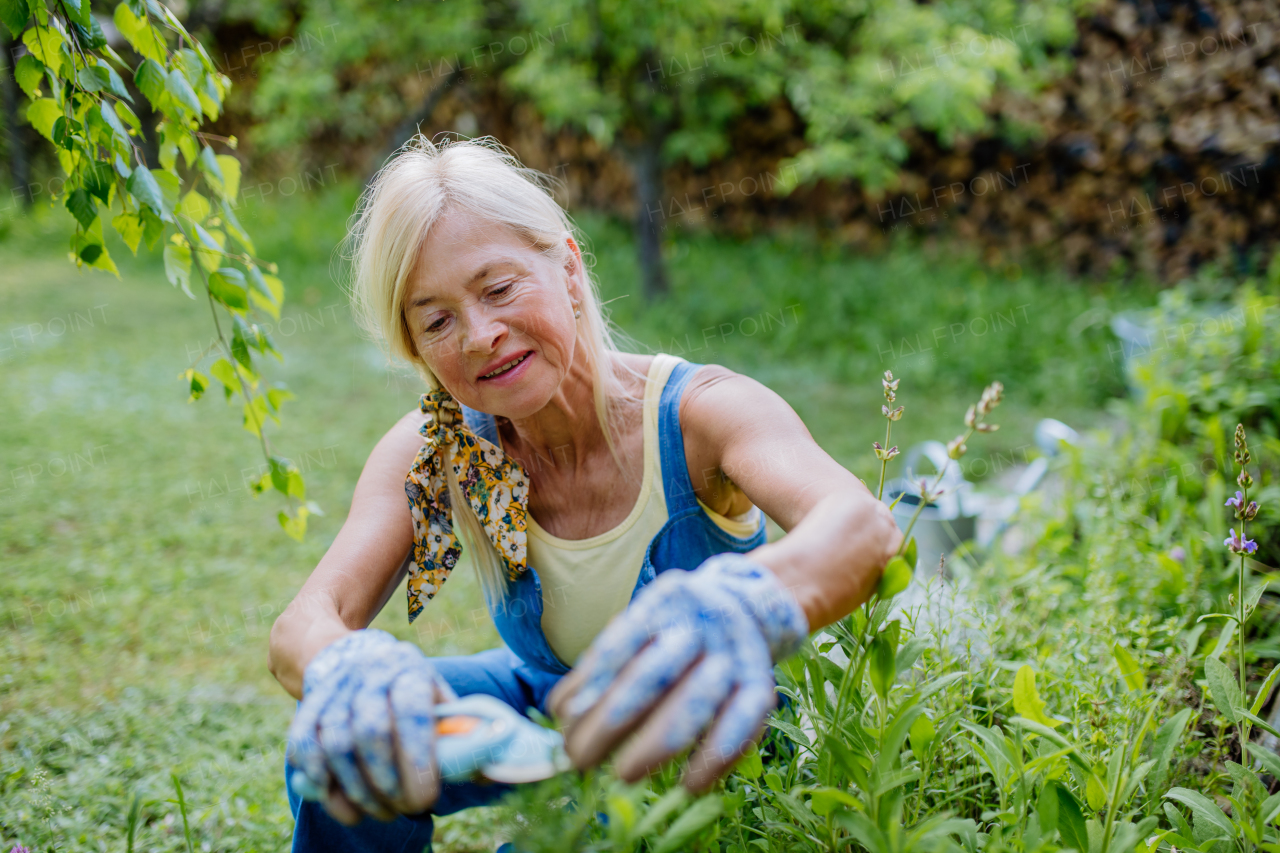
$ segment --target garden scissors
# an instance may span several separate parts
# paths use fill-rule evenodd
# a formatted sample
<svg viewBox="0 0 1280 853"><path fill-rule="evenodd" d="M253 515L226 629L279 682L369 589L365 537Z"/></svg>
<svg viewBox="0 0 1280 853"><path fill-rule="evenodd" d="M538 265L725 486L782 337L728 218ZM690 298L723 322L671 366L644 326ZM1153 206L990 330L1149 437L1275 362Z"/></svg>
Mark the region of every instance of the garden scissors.
<svg viewBox="0 0 1280 853"><path fill-rule="evenodd" d="M560 732L543 727L521 715L508 705L492 696L477 694L436 705L437 758L442 779L452 782L468 781L478 775L495 782L513 784L544 780L570 768Z"/></svg>

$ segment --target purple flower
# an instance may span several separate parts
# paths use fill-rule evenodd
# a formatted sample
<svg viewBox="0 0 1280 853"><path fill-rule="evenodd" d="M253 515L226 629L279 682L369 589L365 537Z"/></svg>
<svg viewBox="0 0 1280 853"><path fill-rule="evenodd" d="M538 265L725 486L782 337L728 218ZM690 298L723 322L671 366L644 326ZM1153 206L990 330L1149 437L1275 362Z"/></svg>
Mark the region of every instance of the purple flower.
<svg viewBox="0 0 1280 853"><path fill-rule="evenodd" d="M1170 550L1168 556L1172 559L1180 563L1184 561L1186 557L1185 549L1180 546L1176 546Z"/></svg>
<svg viewBox="0 0 1280 853"><path fill-rule="evenodd" d="M15 844L9 853L31 853L30 849L20 844Z"/></svg>
<svg viewBox="0 0 1280 853"><path fill-rule="evenodd" d="M1244 493L1240 491L1237 491L1234 497L1227 500L1223 506L1232 507L1240 511L1244 504Z"/></svg>
<svg viewBox="0 0 1280 853"><path fill-rule="evenodd" d="M1233 529L1230 536L1224 540L1224 544L1233 554L1252 554L1256 552L1257 546L1253 540L1245 539L1241 539L1239 533Z"/></svg>

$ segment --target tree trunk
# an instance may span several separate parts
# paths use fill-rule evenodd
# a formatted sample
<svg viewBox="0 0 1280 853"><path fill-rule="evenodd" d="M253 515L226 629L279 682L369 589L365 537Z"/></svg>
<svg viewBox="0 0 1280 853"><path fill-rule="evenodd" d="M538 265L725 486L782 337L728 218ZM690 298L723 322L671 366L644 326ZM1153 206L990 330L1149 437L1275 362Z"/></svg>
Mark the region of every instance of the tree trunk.
<svg viewBox="0 0 1280 853"><path fill-rule="evenodd" d="M665 216L663 204L663 178L660 157L662 136L652 133L630 153L638 208L635 221L635 235L644 295L651 300L664 296L670 291L661 251Z"/></svg>
<svg viewBox="0 0 1280 853"><path fill-rule="evenodd" d="M7 151L14 197L20 197L24 208L31 205L29 161L18 112L18 92L14 72L16 65L12 40L6 27L0 27L4 34L0 38L0 45L4 49L8 65L3 74L3 119L7 136Z"/></svg>

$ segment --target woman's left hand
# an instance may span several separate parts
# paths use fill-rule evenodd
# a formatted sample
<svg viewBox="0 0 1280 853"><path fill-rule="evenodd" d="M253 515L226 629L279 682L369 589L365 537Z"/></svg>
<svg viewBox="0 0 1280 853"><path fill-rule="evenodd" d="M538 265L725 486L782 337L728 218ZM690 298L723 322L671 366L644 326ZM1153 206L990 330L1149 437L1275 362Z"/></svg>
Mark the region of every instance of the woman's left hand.
<svg viewBox="0 0 1280 853"><path fill-rule="evenodd" d="M638 729L639 733L617 759L618 774L631 782L701 740L686 769L684 784L696 793L709 787L760 737L765 717L777 704L772 665L797 651L808 635L808 620L798 602L769 569L740 554L721 554L707 560L695 571L668 570L660 574L596 639L579 665L555 688L550 701L552 710L567 723L566 749L577 767L593 766L603 760L622 739Z"/></svg>

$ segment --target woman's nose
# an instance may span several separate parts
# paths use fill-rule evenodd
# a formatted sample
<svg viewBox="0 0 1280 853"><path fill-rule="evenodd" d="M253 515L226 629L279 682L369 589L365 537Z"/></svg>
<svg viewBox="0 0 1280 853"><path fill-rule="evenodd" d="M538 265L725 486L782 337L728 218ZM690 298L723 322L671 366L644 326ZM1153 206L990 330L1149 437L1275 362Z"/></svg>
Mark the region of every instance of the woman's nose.
<svg viewBox="0 0 1280 853"><path fill-rule="evenodd" d="M464 352L471 353L488 354L497 350L508 333L508 326L498 318L483 311L470 312L466 320L467 330L464 341Z"/></svg>

